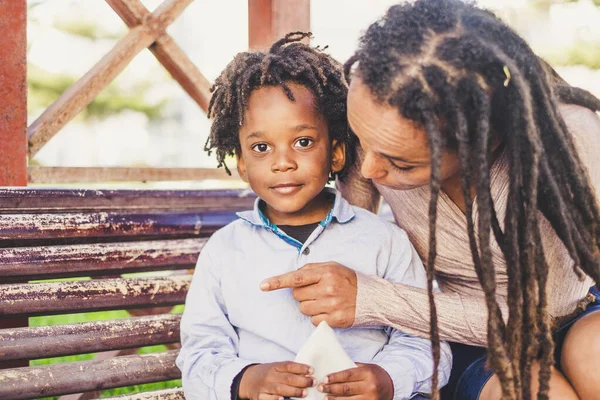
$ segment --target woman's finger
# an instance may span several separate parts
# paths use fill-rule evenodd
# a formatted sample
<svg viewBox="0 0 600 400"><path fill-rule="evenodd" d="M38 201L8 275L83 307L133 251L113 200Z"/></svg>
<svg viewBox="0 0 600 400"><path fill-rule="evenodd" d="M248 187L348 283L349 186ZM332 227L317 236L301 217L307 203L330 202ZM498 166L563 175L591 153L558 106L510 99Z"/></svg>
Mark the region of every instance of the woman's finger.
<svg viewBox="0 0 600 400"><path fill-rule="evenodd" d="M300 302L308 300L314 300L320 298L320 293L321 291L318 284L311 285L298 288L292 288L292 295L296 300Z"/></svg>
<svg viewBox="0 0 600 400"><path fill-rule="evenodd" d="M314 269L298 270L290 272L280 275L265 279L260 285L260 289L263 291L270 291L285 288L296 288L311 285L319 282L322 278L323 272L318 268L314 268Z"/></svg>
<svg viewBox="0 0 600 400"><path fill-rule="evenodd" d="M299 307L301 313L305 315L310 317L321 314L325 314L329 308L326 301L318 300L309 300L307 301L301 301Z"/></svg>
<svg viewBox="0 0 600 400"><path fill-rule="evenodd" d="M354 322L355 312L355 308L347 308L343 310L334 311L333 313L324 313L312 316L311 321L314 326L318 326L322 321L326 321L329 326L333 328L339 328L343 329L348 328L352 326Z"/></svg>

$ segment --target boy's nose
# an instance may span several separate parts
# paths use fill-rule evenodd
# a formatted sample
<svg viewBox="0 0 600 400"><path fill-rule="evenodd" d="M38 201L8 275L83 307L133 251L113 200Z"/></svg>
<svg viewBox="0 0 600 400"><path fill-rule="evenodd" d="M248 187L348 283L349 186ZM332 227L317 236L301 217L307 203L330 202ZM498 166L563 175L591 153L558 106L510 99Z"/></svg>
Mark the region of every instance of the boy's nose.
<svg viewBox="0 0 600 400"><path fill-rule="evenodd" d="M297 165L293 158L287 151L282 151L277 154L271 169L273 173L274 172L285 172L297 168Z"/></svg>
<svg viewBox="0 0 600 400"><path fill-rule="evenodd" d="M364 178L371 179L379 179L384 177L387 171L382 167L380 158L372 152L365 152L363 161L361 167L361 174Z"/></svg>

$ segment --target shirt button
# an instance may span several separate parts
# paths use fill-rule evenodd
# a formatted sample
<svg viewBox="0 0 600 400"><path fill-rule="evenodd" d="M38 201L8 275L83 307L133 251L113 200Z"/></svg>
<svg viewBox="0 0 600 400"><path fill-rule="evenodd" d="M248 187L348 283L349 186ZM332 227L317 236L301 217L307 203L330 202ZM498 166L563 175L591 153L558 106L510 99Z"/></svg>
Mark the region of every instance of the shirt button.
<svg viewBox="0 0 600 400"><path fill-rule="evenodd" d="M311 248L307 247L303 250L303 254L305 255L309 255L310 253L310 249Z"/></svg>

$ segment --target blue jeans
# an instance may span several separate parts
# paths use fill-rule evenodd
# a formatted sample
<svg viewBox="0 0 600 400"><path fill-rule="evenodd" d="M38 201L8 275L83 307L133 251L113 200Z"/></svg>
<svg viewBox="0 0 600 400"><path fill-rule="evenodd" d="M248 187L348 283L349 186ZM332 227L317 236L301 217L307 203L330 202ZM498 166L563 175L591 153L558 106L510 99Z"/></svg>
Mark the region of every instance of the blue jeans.
<svg viewBox="0 0 600 400"><path fill-rule="evenodd" d="M492 376L494 372L486 367L487 353L486 348L474 346L470 346L458 343L450 343L453 355L453 365L448 385L442 389L441 396L442 400L478 400L480 393L487 382ZM595 301L591 302L583 312L571 320L561 326L554 334L555 346L555 360L556 366L560 371L560 356L565 337L569 330L576 321L588 314L600 310L600 292L594 285L589 292L595 296Z"/></svg>

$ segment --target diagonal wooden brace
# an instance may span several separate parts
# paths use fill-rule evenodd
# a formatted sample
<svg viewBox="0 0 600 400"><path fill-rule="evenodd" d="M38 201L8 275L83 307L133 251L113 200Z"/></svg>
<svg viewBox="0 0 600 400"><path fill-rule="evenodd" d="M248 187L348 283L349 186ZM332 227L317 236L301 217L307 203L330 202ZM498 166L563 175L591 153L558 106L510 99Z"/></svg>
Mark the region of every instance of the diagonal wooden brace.
<svg viewBox="0 0 600 400"><path fill-rule="evenodd" d="M168 71L173 77L198 105L206 112L210 98L210 83L168 34L164 32L149 48L158 60ZM147 10L140 0L105 0L121 18L126 23L128 27L133 28L144 23L152 14Z"/></svg>
<svg viewBox="0 0 600 400"><path fill-rule="evenodd" d="M69 88L28 128L29 154L31 158L68 122L77 115L124 69L139 52L148 47L164 34L167 26L173 22L193 0L166 0L141 24L130 30L126 36L87 73L78 81Z"/></svg>

